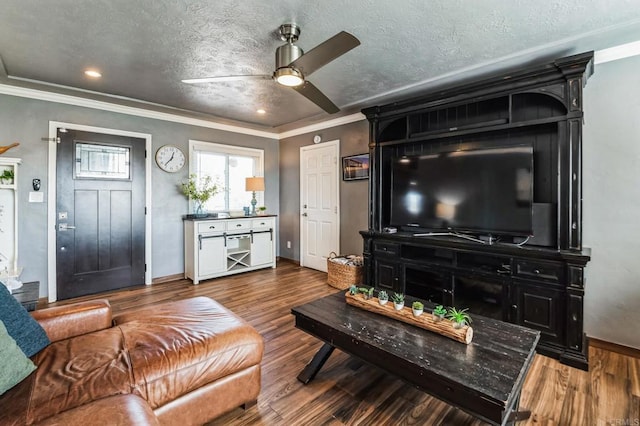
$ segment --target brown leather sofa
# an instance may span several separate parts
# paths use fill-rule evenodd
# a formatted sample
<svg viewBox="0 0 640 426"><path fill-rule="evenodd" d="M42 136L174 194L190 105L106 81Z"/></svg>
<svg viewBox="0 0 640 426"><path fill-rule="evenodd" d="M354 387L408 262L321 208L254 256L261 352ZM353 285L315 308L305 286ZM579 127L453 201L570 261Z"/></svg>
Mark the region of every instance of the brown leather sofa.
<svg viewBox="0 0 640 426"><path fill-rule="evenodd" d="M201 425L234 408L254 404L260 391L260 365L264 348L262 339L255 329L218 303L205 296L152 306L112 318L111 307L107 301L88 302L36 311L31 314L44 328L52 343L32 358L37 368L30 376L0 397L0 425L86 425L91 424L130 425Z"/></svg>

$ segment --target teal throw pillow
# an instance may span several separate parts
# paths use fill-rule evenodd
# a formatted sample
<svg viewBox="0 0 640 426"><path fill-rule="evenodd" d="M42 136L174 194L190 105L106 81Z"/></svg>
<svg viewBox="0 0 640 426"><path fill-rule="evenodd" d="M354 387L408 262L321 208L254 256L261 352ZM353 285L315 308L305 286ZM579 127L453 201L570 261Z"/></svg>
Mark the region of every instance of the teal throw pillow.
<svg viewBox="0 0 640 426"><path fill-rule="evenodd" d="M0 319L4 324L8 333L14 340L27 357L30 357L38 352L50 344L48 337L42 327L10 293L4 285L0 284Z"/></svg>
<svg viewBox="0 0 640 426"><path fill-rule="evenodd" d="M18 346L15 341L8 333L4 323L0 320L0 396L19 383L29 375L36 368L32 361L27 357Z"/></svg>

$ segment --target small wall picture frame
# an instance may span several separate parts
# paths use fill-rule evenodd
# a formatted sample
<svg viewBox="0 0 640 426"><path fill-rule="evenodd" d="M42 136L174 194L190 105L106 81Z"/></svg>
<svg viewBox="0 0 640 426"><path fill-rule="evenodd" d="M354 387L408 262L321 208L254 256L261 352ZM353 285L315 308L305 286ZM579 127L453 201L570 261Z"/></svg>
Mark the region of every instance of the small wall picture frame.
<svg viewBox="0 0 640 426"><path fill-rule="evenodd" d="M369 178L369 154L367 153L355 155L342 157L342 173L344 181L349 181L367 179Z"/></svg>

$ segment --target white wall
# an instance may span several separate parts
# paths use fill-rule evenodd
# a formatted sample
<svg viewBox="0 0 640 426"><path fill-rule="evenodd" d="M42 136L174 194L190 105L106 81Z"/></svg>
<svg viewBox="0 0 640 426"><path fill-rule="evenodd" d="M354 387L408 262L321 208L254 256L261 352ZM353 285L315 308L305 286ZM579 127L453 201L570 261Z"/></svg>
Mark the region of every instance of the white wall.
<svg viewBox="0 0 640 426"><path fill-rule="evenodd" d="M594 76L589 79L584 92L585 121L583 139L583 246L592 248L592 259L586 269L586 288L584 312L585 320L585 330L588 336L634 348L640 348L640 101L640 56L596 65Z"/></svg>

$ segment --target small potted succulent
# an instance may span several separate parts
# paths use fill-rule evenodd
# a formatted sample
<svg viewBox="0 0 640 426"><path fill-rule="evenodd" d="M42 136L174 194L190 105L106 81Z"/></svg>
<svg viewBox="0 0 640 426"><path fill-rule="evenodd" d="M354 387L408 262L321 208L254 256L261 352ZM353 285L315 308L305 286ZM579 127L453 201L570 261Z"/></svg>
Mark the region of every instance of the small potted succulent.
<svg viewBox="0 0 640 426"><path fill-rule="evenodd" d="M378 300L379 304L383 306L386 305L389 299L389 297L386 291L384 290L380 290L378 293Z"/></svg>
<svg viewBox="0 0 640 426"><path fill-rule="evenodd" d="M257 207L257 214L260 215L265 215L267 210L266 206L259 206L261 207Z"/></svg>
<svg viewBox="0 0 640 426"><path fill-rule="evenodd" d="M404 305L404 294L400 293L394 293L392 297L392 300L394 305L394 309L399 311L403 309Z"/></svg>
<svg viewBox="0 0 640 426"><path fill-rule="evenodd" d="M448 311L447 318L451 320L453 324L453 328L459 329L471 323L471 318L467 312L468 309L457 310L454 306Z"/></svg>
<svg viewBox="0 0 640 426"><path fill-rule="evenodd" d="M372 298L373 296L374 288L372 287L370 288L362 287L360 288L359 289L360 293L362 293L365 300L368 300Z"/></svg>
<svg viewBox="0 0 640 426"><path fill-rule="evenodd" d="M349 288L349 294L352 295L356 295L358 292L358 287L355 285L351 285Z"/></svg>
<svg viewBox="0 0 640 426"><path fill-rule="evenodd" d="M446 307L445 309L443 305L438 305L432 310L432 315L434 322L438 322L443 320L447 313Z"/></svg>
<svg viewBox="0 0 640 426"><path fill-rule="evenodd" d="M423 313L424 309L424 306L422 302L418 301L414 301L412 304L412 312L415 317L419 317Z"/></svg>

